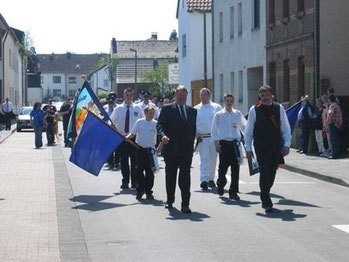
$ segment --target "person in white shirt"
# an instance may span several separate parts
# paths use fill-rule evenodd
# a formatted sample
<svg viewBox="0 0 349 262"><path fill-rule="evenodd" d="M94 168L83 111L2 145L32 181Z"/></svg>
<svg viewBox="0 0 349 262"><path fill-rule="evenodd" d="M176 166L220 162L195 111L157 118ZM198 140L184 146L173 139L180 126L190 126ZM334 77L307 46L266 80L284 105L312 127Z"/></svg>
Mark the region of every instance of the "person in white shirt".
<svg viewBox="0 0 349 262"><path fill-rule="evenodd" d="M2 105L2 109L4 113L5 122L6 130L10 130L11 128L11 116L14 114L13 111L14 108L12 102L9 101L9 98L6 98L6 103L5 101Z"/></svg>
<svg viewBox="0 0 349 262"><path fill-rule="evenodd" d="M110 118L111 118L112 123L121 135L127 136L132 128L136 121L144 116L142 111L140 107L135 105L132 101L133 101L134 92L132 88L128 88L123 91L124 102L116 107ZM135 167L136 165L135 161L136 159L136 148L128 142L124 142L120 145L121 163L121 170L123 178L122 181L121 189L128 189L130 180L130 174L131 176L131 188L136 188L137 186ZM129 164L129 158L131 161L131 171Z"/></svg>
<svg viewBox="0 0 349 262"><path fill-rule="evenodd" d="M126 137L130 139L136 137L136 142L139 147L137 150L136 163L137 183L138 181L137 194L136 199L138 200L142 199L144 192L148 201L154 199L152 190L154 182L154 172L156 169L157 162L153 159L157 157L156 154L155 146L157 134L157 122L158 121L154 120L155 108L151 106L146 106L145 110L144 108L145 117L137 120L130 133L130 134Z"/></svg>
<svg viewBox="0 0 349 262"><path fill-rule="evenodd" d="M211 131L212 137L215 144L216 150L219 154L219 164L217 185L218 187L217 191L221 197L224 193L224 187L227 183L226 174L230 166L231 169L231 182L229 190L229 199L240 200L238 195L239 189L239 175L241 159L242 159L241 140L242 136L241 135L246 125L246 120L240 111L233 108L235 98L233 94L226 94L224 97L224 101L225 107L214 115Z"/></svg>
<svg viewBox="0 0 349 262"><path fill-rule="evenodd" d="M272 208L273 204L270 197L270 191L275 179L276 171L280 162L283 162L283 157L289 154L291 141L291 131L286 112L282 105L273 102L272 88L266 84L259 88L259 94L260 101L254 106L252 106L249 112L248 121L245 130L246 157L251 160L253 156L252 143L253 143L260 171L260 178L259 182L261 191L260 197L262 202L262 207L267 212L272 212Z"/></svg>
<svg viewBox="0 0 349 262"><path fill-rule="evenodd" d="M219 104L215 103L210 100L211 92L208 88L204 88L200 90L200 97L201 103L194 107L197 111L197 132L196 136L197 142L197 150L200 156L200 175L201 185L200 185L203 190L207 190L208 186L212 188L215 187L215 182L214 182L217 158L217 153L215 149L215 144L211 137L211 129L213 118L216 113L222 109L222 108Z"/></svg>
<svg viewBox="0 0 349 262"><path fill-rule="evenodd" d="M158 119L159 115L159 113L158 109L155 104L151 101L150 100L151 96L149 92L147 91L144 92L144 94L143 99L144 100L137 104L137 105L141 107L142 111L144 111L147 105L148 106L152 106L154 108L155 112L154 118L157 119Z"/></svg>

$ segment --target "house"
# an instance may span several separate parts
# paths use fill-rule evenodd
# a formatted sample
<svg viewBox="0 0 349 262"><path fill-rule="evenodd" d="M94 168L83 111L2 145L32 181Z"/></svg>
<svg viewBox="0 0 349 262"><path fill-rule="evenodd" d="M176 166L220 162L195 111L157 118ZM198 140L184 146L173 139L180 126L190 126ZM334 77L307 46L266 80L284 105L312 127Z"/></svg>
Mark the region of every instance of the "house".
<svg viewBox="0 0 349 262"><path fill-rule="evenodd" d="M300 100L299 99L307 93L313 101L316 96L316 92L314 78L314 0L308 0L291 1L287 0L279 1L275 0L267 0L267 41L266 48L267 52L268 82L275 90L276 100L282 103L286 106L289 106Z"/></svg>
<svg viewBox="0 0 349 262"><path fill-rule="evenodd" d="M213 15L214 19L213 23L214 39L213 48L214 56L214 85L215 101L222 103L224 94L232 92L235 96L235 107L244 113L248 112L249 108L257 101L259 87L266 82L266 49L265 51L266 37L265 8L265 0L248 0L244 1L238 0L215 0L213 6Z"/></svg>
<svg viewBox="0 0 349 262"><path fill-rule="evenodd" d="M101 92L109 92L112 90L111 87L110 73L108 65L104 65L92 72L89 76L90 83L91 87L96 94L98 94Z"/></svg>
<svg viewBox="0 0 349 262"><path fill-rule="evenodd" d="M79 88L81 88L84 81L82 77L83 75L87 76L95 70L100 59L107 56L106 54L75 54L68 52L65 54L38 54L39 64L39 69L41 72L41 82L43 90L43 96L44 100L50 97L58 101L62 99L62 97L73 97Z"/></svg>
<svg viewBox="0 0 349 262"><path fill-rule="evenodd" d="M1 90L0 94L0 98L3 102L7 96L14 105L14 111L18 112L25 103L25 99L26 93L25 84L26 78L24 61L22 56L21 49L23 45L24 37L24 32L9 26L6 21L0 13L0 28L1 48L0 52L1 56L1 63L0 86Z"/></svg>
<svg viewBox="0 0 349 262"><path fill-rule="evenodd" d="M204 87L212 88L212 29L211 0L178 0L177 5L177 12L176 16L178 20L179 34L179 84L187 87L189 92L187 103L190 104L195 105L199 103L199 90Z"/></svg>
<svg viewBox="0 0 349 262"><path fill-rule="evenodd" d="M118 61L115 72L116 77L112 83L112 90L117 93L118 97L122 97L123 90L128 87L134 88L137 97L140 90L148 88L148 83L142 77L142 72L146 71L150 71L163 62L169 62L167 63L177 62L178 58L177 49L178 49L178 45L177 41L165 40L158 40L157 33L152 33L151 37L147 40L131 41L120 41L113 38L111 42L111 57L119 59Z"/></svg>

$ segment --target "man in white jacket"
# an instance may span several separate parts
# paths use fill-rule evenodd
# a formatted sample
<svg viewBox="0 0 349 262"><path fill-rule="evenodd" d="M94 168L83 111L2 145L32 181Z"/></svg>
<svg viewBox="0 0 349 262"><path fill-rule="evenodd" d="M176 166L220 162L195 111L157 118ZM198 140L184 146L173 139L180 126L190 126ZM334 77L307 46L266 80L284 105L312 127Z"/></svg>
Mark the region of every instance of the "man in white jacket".
<svg viewBox="0 0 349 262"><path fill-rule="evenodd" d="M200 97L201 103L194 107L197 111L197 132L196 136L197 140L197 150L200 156L200 175L201 185L200 185L203 190L207 190L208 186L215 187L214 179L215 175L216 164L217 158L217 153L215 149L215 144L211 137L211 129L213 118L216 113L222 109L222 108L219 104L215 103L210 100L211 91L206 88L200 89Z"/></svg>

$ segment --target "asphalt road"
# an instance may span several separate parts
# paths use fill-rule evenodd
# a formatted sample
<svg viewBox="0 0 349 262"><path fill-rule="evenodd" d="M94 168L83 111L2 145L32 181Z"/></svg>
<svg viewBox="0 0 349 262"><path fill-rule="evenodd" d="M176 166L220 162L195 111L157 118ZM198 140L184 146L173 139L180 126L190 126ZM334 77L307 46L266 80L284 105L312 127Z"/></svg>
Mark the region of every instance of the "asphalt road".
<svg viewBox="0 0 349 262"><path fill-rule="evenodd" d="M179 189L177 186L175 208L170 212L163 207L166 200L164 174L164 168L156 174L154 189L155 201L137 201L133 190L120 191L121 179L121 171L103 170L97 178L83 171L68 161L70 149L62 148L74 197L70 200L78 212L84 239L90 261L349 261L349 225L349 189L306 177L284 170L279 170L275 184L272 190L272 199L274 203L275 211L269 214L264 214L259 198L258 176L250 178L245 164L240 170L240 201L229 200L227 190L223 197L219 197L215 191L202 192L199 186L199 165L198 156L194 157L192 172L191 203L192 214L183 214L179 211L181 202ZM162 167L165 163L160 160ZM340 229L334 227L340 225Z"/></svg>

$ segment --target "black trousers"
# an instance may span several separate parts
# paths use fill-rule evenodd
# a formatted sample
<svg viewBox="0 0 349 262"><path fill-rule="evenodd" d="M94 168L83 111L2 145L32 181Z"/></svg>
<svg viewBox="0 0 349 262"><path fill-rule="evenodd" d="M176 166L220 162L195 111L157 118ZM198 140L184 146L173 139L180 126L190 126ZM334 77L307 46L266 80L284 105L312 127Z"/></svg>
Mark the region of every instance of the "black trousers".
<svg viewBox="0 0 349 262"><path fill-rule="evenodd" d="M229 192L232 193L238 193L239 191L239 172L240 168L234 147L234 142L222 141L220 141L221 148L221 152L219 155L219 162L218 177L217 184L220 188L225 186L227 182L226 176L229 166L231 169L231 182Z"/></svg>
<svg viewBox="0 0 349 262"><path fill-rule="evenodd" d="M138 193L144 193L148 194L152 193L152 189L154 184L154 173L151 168L150 163L150 158L149 160L150 155L146 149L138 149L136 159L137 159L136 164L136 169L138 186L137 189Z"/></svg>
<svg viewBox="0 0 349 262"><path fill-rule="evenodd" d="M166 176L166 181L167 203L172 204L175 200L175 194L177 178L177 172L179 168L179 176L178 181L179 187L181 191L182 203L182 207L188 207L189 205L191 192L190 194L190 183L191 185L190 171L192 160L192 155L184 156L169 156L165 156L164 158L166 166L165 168Z"/></svg>
<svg viewBox="0 0 349 262"><path fill-rule="evenodd" d="M108 162L109 166L118 166L120 162L120 151L119 147L113 152L112 153L108 159Z"/></svg>
<svg viewBox="0 0 349 262"><path fill-rule="evenodd" d="M259 181L261 193L260 196L262 203L267 204L271 204L270 193L271 188L274 182L280 158L280 147L263 147L255 145L255 150L260 170L260 181Z"/></svg>
<svg viewBox="0 0 349 262"><path fill-rule="evenodd" d="M124 184L129 184L130 180L130 176L131 178L131 182L134 186L137 182L136 175L136 148L132 145L129 143L125 141L120 146L121 167L121 172L123 177L122 182ZM129 162L130 159L130 164Z"/></svg>
<svg viewBox="0 0 349 262"><path fill-rule="evenodd" d="M10 130L11 128L11 113L9 112L10 113L5 112L4 114L5 122L5 128L6 130Z"/></svg>
<svg viewBox="0 0 349 262"><path fill-rule="evenodd" d="M46 132L47 141L49 145L52 145L53 144L55 139L54 134L54 123L47 123Z"/></svg>
<svg viewBox="0 0 349 262"><path fill-rule="evenodd" d="M304 122L304 120L302 120L300 121L301 133L301 147L300 149L305 153L309 152L308 151L309 138L310 134L310 129L308 123Z"/></svg>

